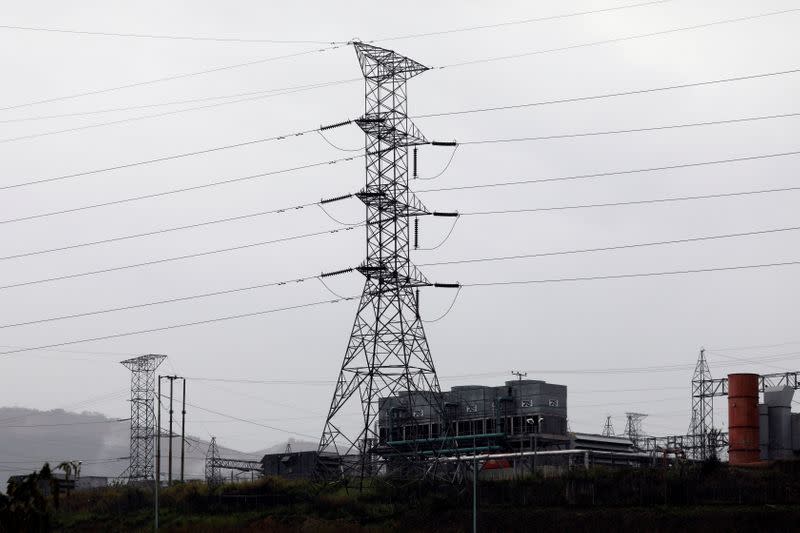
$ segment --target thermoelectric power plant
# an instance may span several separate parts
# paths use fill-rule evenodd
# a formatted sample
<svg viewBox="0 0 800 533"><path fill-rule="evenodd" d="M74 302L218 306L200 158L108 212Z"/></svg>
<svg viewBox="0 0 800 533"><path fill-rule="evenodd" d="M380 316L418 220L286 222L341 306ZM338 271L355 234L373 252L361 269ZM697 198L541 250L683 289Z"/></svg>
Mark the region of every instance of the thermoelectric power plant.
<svg viewBox="0 0 800 533"><path fill-rule="evenodd" d="M727 388L729 421L729 463L734 464L746 464L769 460L780 460L793 459L795 452L800 452L800 413L791 414L791 406L795 390L797 386L796 375L792 375L794 382L788 375L782 384L771 386L768 377L755 374L730 374L727 379L727 384L721 382L722 389ZM759 402L760 393L763 399Z"/></svg>

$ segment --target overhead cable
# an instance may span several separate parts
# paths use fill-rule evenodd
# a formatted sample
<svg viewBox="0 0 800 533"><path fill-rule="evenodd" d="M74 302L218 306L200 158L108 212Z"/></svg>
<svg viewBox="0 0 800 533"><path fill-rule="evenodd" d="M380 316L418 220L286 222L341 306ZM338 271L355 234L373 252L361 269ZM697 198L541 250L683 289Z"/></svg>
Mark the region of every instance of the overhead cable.
<svg viewBox="0 0 800 533"><path fill-rule="evenodd" d="M676 124L649 127L574 133L539 136L531 136L511 138L502 138L459 141L459 145L475 145L549 140L610 135L656 131L728 124L743 123L756 121L799 117L800 113L785 113L783 114L763 115L759 116L690 123Z"/></svg>
<svg viewBox="0 0 800 533"><path fill-rule="evenodd" d="M33 26L11 25L0 25L0 29L68 34L91 36L114 37L146 39L163 40L196 41L230 43L254 43L277 44L322 44L327 45L338 44L334 41L307 40L258 39L204 36L157 34L93 31L57 28Z"/></svg>
<svg viewBox="0 0 800 533"><path fill-rule="evenodd" d="M307 438L317 439L317 436L310 435L285 429L280 428L255 421L243 418L233 415L199 406L190 402L186 402L186 404L196 409L228 418L234 420L245 423L288 434L300 436Z"/></svg>
<svg viewBox="0 0 800 533"><path fill-rule="evenodd" d="M461 284L465 287L480 287L503 286L521 285L530 284L546 284L566 282L574 282L608 280L618 279L652 277L728 271L735 271L753 269L758 269L800 265L800 261L774 262L773 263L704 268L656 272L634 273L564 278L558 278L527 280L514 280L485 282L467 283Z"/></svg>
<svg viewBox="0 0 800 533"><path fill-rule="evenodd" d="M239 103L256 101L306 91L313 89L327 87L340 84L340 81L320 84L306 88L302 88L280 92L272 92L243 98L173 110L150 114L124 118L115 120L98 123L79 126L63 129L52 130L12 137L0 138L0 144L8 143L54 135L70 133L103 127L129 123L144 120L174 115L193 111L209 109Z"/></svg>
<svg viewBox="0 0 800 533"><path fill-rule="evenodd" d="M219 72L252 66L287 59L334 50L340 48L340 44L322 48L318 48L277 56L269 57L237 64L231 64L213 68L173 75L106 88L87 91L26 102L0 108L0 111L4 111L76 98L101 94L137 87L182 79Z"/></svg>
<svg viewBox="0 0 800 533"><path fill-rule="evenodd" d="M595 173L571 175L558 177L489 183L470 185L423 189L413 191L417 193L423 193L492 188L497 187L514 186L541 183L578 180L650 172L654 172L714 165L735 163L782 157L795 156L800 154L800 150L792 151L739 157L679 164Z"/></svg>
<svg viewBox="0 0 800 533"><path fill-rule="evenodd" d="M285 311L301 309L353 300L358 300L358 295L336 299L311 302L302 304L214 318L153 328L61 342L47 345L17 349L9 351L0 352L0 356L58 347L165 331L181 328L215 323L276 313ZM547 284L565 282L576 282L680 275L752 269L770 268L800 265L800 261L786 261L773 263L692 269L656 272L618 274L565 278L558 278L527 280L513 280L467 283L460 283L461 287L484 287L507 286L530 284ZM659 368L683 368L688 365L673 365ZM544 371L540 369L539 373L552 373L555 371Z"/></svg>
<svg viewBox="0 0 800 533"><path fill-rule="evenodd" d="M687 243L762 235L794 231L800 231L800 226L794 226L744 232L683 238L679 239L633 243L598 247L526 254L520 254L505 256L486 257L443 261L423 263L417 263L417 266L436 266L513 260L576 254L601 252L646 247Z"/></svg>
<svg viewBox="0 0 800 533"><path fill-rule="evenodd" d="M307 164L289 168L271 171L197 185L185 187L154 193L76 207L1 220L0 224L6 224L71 213L97 208L105 207L165 196L181 193L248 181L266 177L334 164L341 162L352 161L357 158L364 157L363 155L357 156L353 156Z"/></svg>
<svg viewBox="0 0 800 533"><path fill-rule="evenodd" d="M350 226L352 227L339 228L295 235L229 247L165 258L160 259L84 272L4 285L0 285L0 290L22 287L95 275L149 266L225 253L298 240L306 238L347 231L354 229L359 226Z"/></svg>
<svg viewBox="0 0 800 533"><path fill-rule="evenodd" d="M458 62L443 65L436 67L440 69L452 68L515 59L531 56L596 46L671 34L681 32L746 21L787 14L800 12L800 8L793 8L784 10L768 12L741 17L719 20L706 23L632 35L554 48L477 59Z"/></svg>
<svg viewBox="0 0 800 533"><path fill-rule="evenodd" d="M223 100L275 93L278 95L291 94L305 90L311 90L335 85L351 83L362 81L364 78L351 78L327 82L322 82L278 88L241 92L222 95L177 100L110 108L103 108L91 110L45 115L37 115L0 120L0 124L57 119L129 111L144 109L219 100Z"/></svg>
<svg viewBox="0 0 800 533"><path fill-rule="evenodd" d="M386 37L381 37L367 42L371 43L386 42L419 38L474 31L529 24L532 23L563 19L581 16L596 14L667 3L673 0L657 0L598 9L541 17L520 19L489 24L472 26L420 33L409 34Z"/></svg>
<svg viewBox="0 0 800 533"><path fill-rule="evenodd" d="M587 101L610 98L674 90L750 80L800 73L800 68L786 70L724 78L681 84L601 94L524 103L449 111L413 115L408 118L426 118L459 115L517 109L531 107Z"/></svg>
<svg viewBox="0 0 800 533"><path fill-rule="evenodd" d="M211 225L237 221L274 214L281 214L299 210L316 205L318 204L316 203L302 204L286 208L275 209L216 219L184 225L171 227L145 232L91 241L84 242L52 248L19 253L5 256L0 256L0 261L17 259L39 255L76 249L86 247L152 236L178 231L203 227Z"/></svg>
<svg viewBox="0 0 800 533"><path fill-rule="evenodd" d="M0 356L6 356L21 353L57 347L114 339L151 333L167 331L180 328L204 325L245 318L267 315L286 311L302 309L353 300L358 297L347 297L349 298L318 301L295 305L233 315L229 315L210 319L175 324L159 327L125 332L94 337L61 342L0 352Z"/></svg>
<svg viewBox="0 0 800 533"><path fill-rule="evenodd" d="M460 213L461 216L476 216L525 213L553 211L626 206L689 201L712 199L784 192L800 191L800 186L794 187L778 188L713 194L662 198L603 203L554 206L548 207L514 209L492 210Z"/></svg>
<svg viewBox="0 0 800 533"><path fill-rule="evenodd" d="M314 129L300 130L286 134L270 136L226 145L222 145L209 148L132 162L119 164L113 166L44 178L29 180L8 185L0 185L0 191L70 179L78 177L102 173L129 168L141 166L216 152L255 145L273 141L279 141L294 137L299 137L319 130L319 127Z"/></svg>

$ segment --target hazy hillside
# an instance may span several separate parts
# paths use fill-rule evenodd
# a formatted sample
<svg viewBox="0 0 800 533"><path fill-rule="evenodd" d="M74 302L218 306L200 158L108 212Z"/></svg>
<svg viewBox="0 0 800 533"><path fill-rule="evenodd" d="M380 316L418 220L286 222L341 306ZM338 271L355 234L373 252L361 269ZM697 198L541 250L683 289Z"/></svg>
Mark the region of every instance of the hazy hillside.
<svg viewBox="0 0 800 533"><path fill-rule="evenodd" d="M0 411L0 491L4 492L8 476L19 474L25 474L39 468L47 460L53 465L62 461L73 460L83 460L82 474L116 477L127 467L129 452L129 421L118 421L96 412L69 412L62 410L43 411L14 407L2 407ZM186 478L203 478L205 457L209 440L187 435L186 462ZM286 441L254 453L246 453L221 446L225 441L217 438L221 457L260 459L263 454L281 452L286 448ZM180 457L180 441L177 437L173 442L173 470L175 478L179 475ZM316 449L316 443L290 440L294 451ZM162 442L163 455L161 471L166 472L168 439L164 438Z"/></svg>

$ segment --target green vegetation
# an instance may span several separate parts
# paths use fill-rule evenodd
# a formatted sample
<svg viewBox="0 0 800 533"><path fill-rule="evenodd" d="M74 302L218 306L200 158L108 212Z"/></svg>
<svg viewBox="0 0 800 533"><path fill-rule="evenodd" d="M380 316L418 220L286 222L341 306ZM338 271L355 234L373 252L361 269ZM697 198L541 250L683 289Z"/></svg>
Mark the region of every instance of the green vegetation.
<svg viewBox="0 0 800 533"><path fill-rule="evenodd" d="M575 470L557 478L528 477L515 480L479 482L478 495L479 531L501 532L526 531L750 531L775 530L800 521L800 463L783 463L755 469L731 468L724 464L686 465L665 469L612 470L608 469ZM210 486L195 481L162 489L160 521L163 531L200 533L221 531L330 532L458 532L471 530L472 484L460 485L374 480L361 492L338 485L324 487L308 481L267 478L251 483ZM0 531L102 531L123 532L152 530L154 501L150 486L116 486L87 491L75 491L58 499L43 496L39 488L47 472L41 472L10 489L7 497L0 497Z"/></svg>

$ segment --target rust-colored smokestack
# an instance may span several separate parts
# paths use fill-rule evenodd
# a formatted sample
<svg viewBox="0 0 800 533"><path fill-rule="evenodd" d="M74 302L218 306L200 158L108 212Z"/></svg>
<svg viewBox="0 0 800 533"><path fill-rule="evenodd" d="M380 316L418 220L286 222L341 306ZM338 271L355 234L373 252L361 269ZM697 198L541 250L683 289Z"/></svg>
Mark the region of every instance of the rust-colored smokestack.
<svg viewBox="0 0 800 533"><path fill-rule="evenodd" d="M733 465L758 462L760 457L759 442L758 382L759 376L755 374L728 374L728 383L729 439L729 463Z"/></svg>

